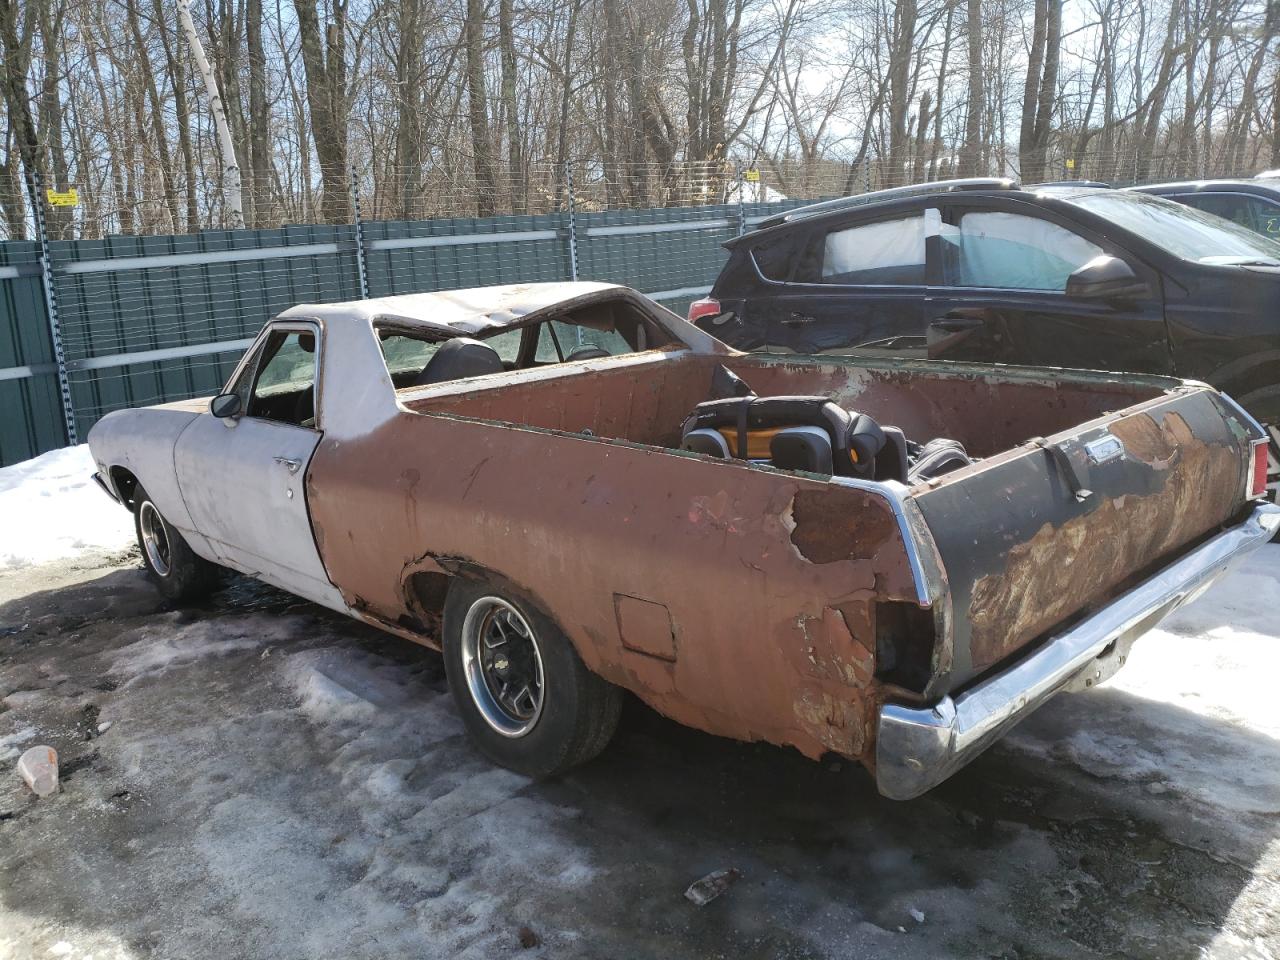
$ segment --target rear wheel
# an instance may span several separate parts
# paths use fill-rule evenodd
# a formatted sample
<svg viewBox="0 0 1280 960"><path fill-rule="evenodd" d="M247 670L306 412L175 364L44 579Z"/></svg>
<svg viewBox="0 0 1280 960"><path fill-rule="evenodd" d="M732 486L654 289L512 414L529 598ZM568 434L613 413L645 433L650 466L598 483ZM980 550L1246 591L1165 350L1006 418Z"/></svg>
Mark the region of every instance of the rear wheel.
<svg viewBox="0 0 1280 960"><path fill-rule="evenodd" d="M587 670L570 641L547 616L506 589L486 582L455 581L451 586L444 610L443 642L446 671L455 701L471 736L485 754L500 765L532 777L551 777L593 758L605 748L616 727L621 705L621 690Z"/></svg>
<svg viewBox="0 0 1280 960"><path fill-rule="evenodd" d="M191 602L205 597L216 585L220 568L195 554L180 533L165 520L154 503L140 485L135 492L135 529L146 568L166 598L179 603Z"/></svg>

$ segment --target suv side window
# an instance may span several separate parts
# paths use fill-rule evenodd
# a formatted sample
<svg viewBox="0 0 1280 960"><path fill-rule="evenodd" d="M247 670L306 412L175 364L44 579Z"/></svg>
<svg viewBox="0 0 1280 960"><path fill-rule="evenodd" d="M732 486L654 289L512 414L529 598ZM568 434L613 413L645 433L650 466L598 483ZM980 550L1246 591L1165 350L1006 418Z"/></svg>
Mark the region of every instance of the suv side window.
<svg viewBox="0 0 1280 960"><path fill-rule="evenodd" d="M923 285L925 281L925 227L922 213L835 229L817 237L805 264L800 267L796 280L802 282L849 285Z"/></svg>
<svg viewBox="0 0 1280 960"><path fill-rule="evenodd" d="M1036 217L997 211L970 211L951 216L941 227L940 243L943 282L950 286L1056 291L1065 291L1068 275L1104 252L1099 246L1052 222Z"/></svg>

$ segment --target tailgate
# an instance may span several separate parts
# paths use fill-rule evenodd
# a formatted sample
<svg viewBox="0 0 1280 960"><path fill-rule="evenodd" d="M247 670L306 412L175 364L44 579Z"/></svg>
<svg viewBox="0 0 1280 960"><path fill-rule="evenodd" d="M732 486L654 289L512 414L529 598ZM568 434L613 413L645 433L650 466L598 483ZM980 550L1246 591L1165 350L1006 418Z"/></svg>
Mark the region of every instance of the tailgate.
<svg viewBox="0 0 1280 960"><path fill-rule="evenodd" d="M938 656L929 693L948 693L1060 626L1072 622L1238 515L1245 500L1251 442L1248 427L1217 393L1205 387L1182 387L1166 395L1047 439L1045 447L1030 443L947 477L936 488L917 489L915 500L936 542L951 600L951 656Z"/></svg>

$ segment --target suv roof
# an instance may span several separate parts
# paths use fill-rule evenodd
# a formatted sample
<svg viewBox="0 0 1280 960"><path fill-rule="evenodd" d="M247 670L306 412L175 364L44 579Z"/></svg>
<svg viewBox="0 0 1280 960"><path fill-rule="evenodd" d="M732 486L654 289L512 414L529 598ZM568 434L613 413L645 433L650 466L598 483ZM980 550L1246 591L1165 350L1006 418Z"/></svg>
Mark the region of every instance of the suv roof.
<svg viewBox="0 0 1280 960"><path fill-rule="evenodd" d="M846 209L898 199L941 193L970 190L1020 190L1018 182L1009 178L966 178L909 185L832 199L796 208L767 218L758 224L757 229L762 230L790 222L842 211Z"/></svg>

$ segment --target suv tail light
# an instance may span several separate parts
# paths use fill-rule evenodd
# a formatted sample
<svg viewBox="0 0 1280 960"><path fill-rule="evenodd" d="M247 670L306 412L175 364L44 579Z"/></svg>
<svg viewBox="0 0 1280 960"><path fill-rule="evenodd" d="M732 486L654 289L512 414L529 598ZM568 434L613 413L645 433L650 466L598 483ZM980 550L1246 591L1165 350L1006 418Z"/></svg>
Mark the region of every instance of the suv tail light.
<svg viewBox="0 0 1280 960"><path fill-rule="evenodd" d="M1249 491L1250 498L1259 498L1266 494L1269 461L1268 440L1253 440L1252 449L1253 453L1251 479Z"/></svg>
<svg viewBox="0 0 1280 960"><path fill-rule="evenodd" d="M708 297L693 301L689 306L688 319L690 323L696 323L699 319L719 315L722 311L718 299Z"/></svg>

